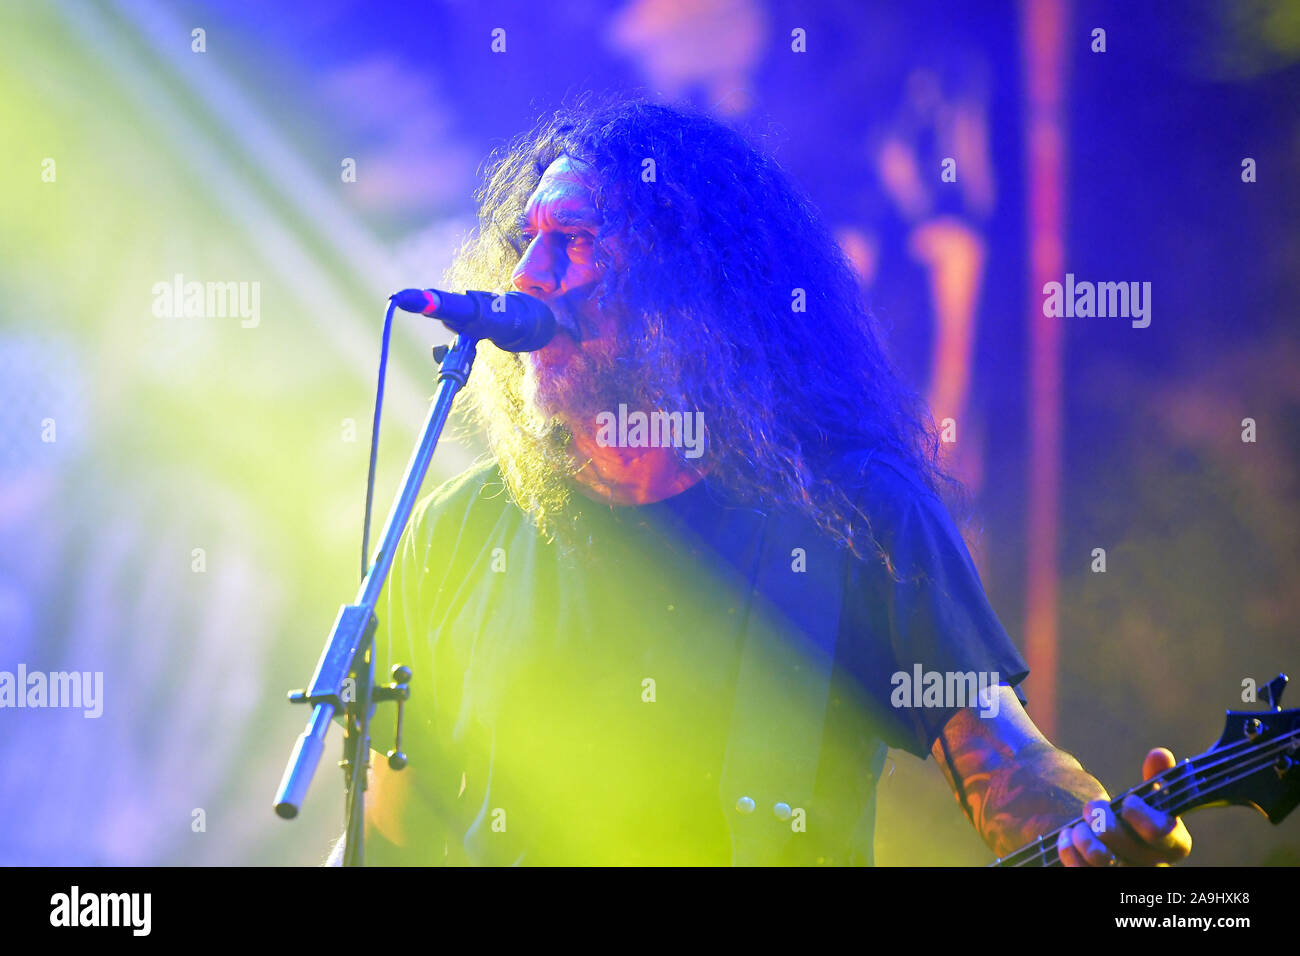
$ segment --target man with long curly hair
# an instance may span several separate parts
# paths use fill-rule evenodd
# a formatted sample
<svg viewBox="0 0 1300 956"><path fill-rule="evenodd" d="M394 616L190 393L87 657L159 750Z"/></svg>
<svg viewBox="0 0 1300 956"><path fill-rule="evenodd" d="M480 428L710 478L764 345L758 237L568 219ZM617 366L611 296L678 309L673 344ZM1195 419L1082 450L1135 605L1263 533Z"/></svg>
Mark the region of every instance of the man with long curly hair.
<svg viewBox="0 0 1300 956"><path fill-rule="evenodd" d="M447 284L474 289L516 288L548 303L560 329L545 349L517 355L483 345L467 392L471 425L485 430L492 456L421 502L395 561L375 652L379 669L403 661L415 669L404 740L411 767L394 774L376 753L369 821L369 862L425 864L871 864L875 786L889 745L936 759L977 831L998 855L1059 830L1042 848L1065 864L1159 863L1182 858L1191 847L1184 825L1134 799L1112 814L1104 787L1036 730L1014 689L1028 671L993 611L944 499L960 509L963 489L943 469L930 412L889 361L850 266L816 211L776 164L733 129L695 111L619 97L559 111L505 149L490 167L480 197L480 227L451 268ZM1146 776L1173 764L1168 750L1148 754ZM372 740L390 740L392 718L379 709Z"/></svg>

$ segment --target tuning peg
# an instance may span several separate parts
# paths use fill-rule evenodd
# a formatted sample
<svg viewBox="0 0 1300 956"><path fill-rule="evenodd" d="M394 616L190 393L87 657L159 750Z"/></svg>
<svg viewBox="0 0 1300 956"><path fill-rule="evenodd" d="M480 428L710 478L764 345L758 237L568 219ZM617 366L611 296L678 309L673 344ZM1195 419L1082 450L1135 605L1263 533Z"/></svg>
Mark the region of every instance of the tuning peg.
<svg viewBox="0 0 1300 956"><path fill-rule="evenodd" d="M449 347L446 345L434 345L432 349L433 358L437 364L441 365L449 351Z"/></svg>
<svg viewBox="0 0 1300 956"><path fill-rule="evenodd" d="M1264 690L1265 697L1270 708L1277 711L1281 710L1280 704L1282 695L1289 680L1286 674L1282 673L1267 684Z"/></svg>

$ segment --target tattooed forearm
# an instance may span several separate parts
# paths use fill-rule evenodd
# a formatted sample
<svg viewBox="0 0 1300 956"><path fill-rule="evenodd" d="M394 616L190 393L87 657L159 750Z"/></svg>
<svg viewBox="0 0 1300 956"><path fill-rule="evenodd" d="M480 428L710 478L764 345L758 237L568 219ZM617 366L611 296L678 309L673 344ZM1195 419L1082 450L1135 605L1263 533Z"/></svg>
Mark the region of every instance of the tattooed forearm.
<svg viewBox="0 0 1300 956"><path fill-rule="evenodd" d="M1100 783L1083 769L1075 758L1044 741L1027 743L1014 749L980 727L979 717L972 717L973 725L959 720L950 725L935 746L935 755L974 827L994 853L1001 856L1078 818L1086 801L1108 797ZM946 744L947 760L941 750Z"/></svg>

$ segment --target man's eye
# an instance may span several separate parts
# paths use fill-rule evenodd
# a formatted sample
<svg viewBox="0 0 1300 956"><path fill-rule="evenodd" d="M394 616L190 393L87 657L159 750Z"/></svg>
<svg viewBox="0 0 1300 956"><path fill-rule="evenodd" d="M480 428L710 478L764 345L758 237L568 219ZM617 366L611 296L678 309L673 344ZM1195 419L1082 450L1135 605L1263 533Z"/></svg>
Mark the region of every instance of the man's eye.
<svg viewBox="0 0 1300 956"><path fill-rule="evenodd" d="M566 240L571 243L588 241L590 237L585 234L576 233L566 234Z"/></svg>

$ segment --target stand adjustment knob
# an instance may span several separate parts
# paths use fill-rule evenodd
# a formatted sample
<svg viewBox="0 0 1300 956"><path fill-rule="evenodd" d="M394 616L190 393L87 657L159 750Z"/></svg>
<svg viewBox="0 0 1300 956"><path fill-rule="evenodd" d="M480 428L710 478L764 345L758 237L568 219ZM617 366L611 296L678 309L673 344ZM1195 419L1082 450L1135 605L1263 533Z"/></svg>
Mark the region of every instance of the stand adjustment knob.
<svg viewBox="0 0 1300 956"><path fill-rule="evenodd" d="M392 683L385 687L376 689L375 695L377 699L394 701L397 705L396 737L393 749L386 752L386 756L389 767L394 770L401 770L408 764L408 757L402 750L402 739L404 716L404 704L409 698L410 693L408 684L413 675L411 668L401 664L392 666L390 673Z"/></svg>

